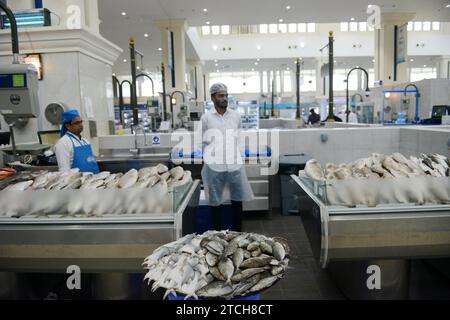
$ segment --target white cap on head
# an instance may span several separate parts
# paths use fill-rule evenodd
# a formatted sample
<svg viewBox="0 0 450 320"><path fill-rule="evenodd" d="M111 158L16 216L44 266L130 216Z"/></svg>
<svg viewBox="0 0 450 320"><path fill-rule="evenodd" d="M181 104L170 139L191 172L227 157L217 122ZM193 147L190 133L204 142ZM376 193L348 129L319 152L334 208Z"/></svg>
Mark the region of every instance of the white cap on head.
<svg viewBox="0 0 450 320"><path fill-rule="evenodd" d="M228 89L226 85L222 83L214 83L210 88L210 93L211 95L215 94L219 92L228 92Z"/></svg>

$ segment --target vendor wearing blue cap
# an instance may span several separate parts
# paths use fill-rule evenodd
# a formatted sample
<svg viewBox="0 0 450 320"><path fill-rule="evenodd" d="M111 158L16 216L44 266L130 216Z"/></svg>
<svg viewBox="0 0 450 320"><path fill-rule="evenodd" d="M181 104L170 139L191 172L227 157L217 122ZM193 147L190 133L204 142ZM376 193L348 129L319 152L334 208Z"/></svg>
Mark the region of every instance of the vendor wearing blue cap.
<svg viewBox="0 0 450 320"><path fill-rule="evenodd" d="M83 130L83 122L78 111L74 109L70 109L62 114L62 118L61 137L55 146L55 152L60 172L61 171L76 168L80 169L80 172L88 172L97 173L100 171L90 144L86 139L81 137L81 133Z"/></svg>

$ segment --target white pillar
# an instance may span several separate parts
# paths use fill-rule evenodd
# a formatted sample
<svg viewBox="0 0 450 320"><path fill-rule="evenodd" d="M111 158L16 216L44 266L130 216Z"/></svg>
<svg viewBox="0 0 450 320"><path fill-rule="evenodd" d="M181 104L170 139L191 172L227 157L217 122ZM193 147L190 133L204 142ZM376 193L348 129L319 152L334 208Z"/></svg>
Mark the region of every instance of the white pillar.
<svg viewBox="0 0 450 320"><path fill-rule="evenodd" d="M185 46L185 37L187 26L185 20L172 20L168 21L159 21L155 24L160 27L162 39L162 53L163 61L166 67L166 72L165 76L166 80L166 92L169 93L178 90L184 92L186 91L185 78L186 63ZM174 74L175 86L173 86L172 75L169 62L169 57L172 53L168 51L171 46L170 39L170 33L173 32L173 49L172 51L174 55Z"/></svg>
<svg viewBox="0 0 450 320"><path fill-rule="evenodd" d="M450 56L439 56L437 60L437 78L450 78Z"/></svg>
<svg viewBox="0 0 450 320"><path fill-rule="evenodd" d="M409 79L407 70L408 66L408 61L407 56L405 62L397 65L397 74L396 81L394 81L394 73L395 63L394 59L395 39L395 26L399 27L406 24L414 18L415 14L413 13L382 13L381 18L381 28L374 31L375 41L375 51L374 55L375 59L375 81L382 80L385 85L391 85L397 83L401 83L408 82Z"/></svg>
<svg viewBox="0 0 450 320"><path fill-rule="evenodd" d="M196 97L197 97L196 101L204 101L204 86L203 71L204 61L195 60L189 62L189 67L191 82L190 88L195 98L195 91L196 93ZM195 80L196 78L196 82L195 84Z"/></svg>

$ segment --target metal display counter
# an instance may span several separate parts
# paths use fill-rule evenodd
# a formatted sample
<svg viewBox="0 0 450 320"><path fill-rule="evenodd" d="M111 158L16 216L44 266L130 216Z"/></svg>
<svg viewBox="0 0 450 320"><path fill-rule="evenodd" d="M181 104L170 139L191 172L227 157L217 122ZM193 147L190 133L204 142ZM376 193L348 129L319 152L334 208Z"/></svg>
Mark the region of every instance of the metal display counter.
<svg viewBox="0 0 450 320"><path fill-rule="evenodd" d="M376 207L359 207L329 206L304 182L297 175L291 175L296 197L299 204L301 217L306 232L314 255L322 268L326 268L333 274L344 293L350 298L379 299L394 299L407 297L408 289L409 260L414 259L450 257L450 205L429 204L423 205L380 205ZM378 265L382 273L381 278L381 290L369 290L365 283L370 275L367 268L371 265Z"/></svg>
<svg viewBox="0 0 450 320"><path fill-rule="evenodd" d="M200 194L200 181L196 180L190 183L185 194L174 212L156 214L108 215L86 218L57 217L39 218L25 216L18 218L0 217L0 272L64 272L69 265L77 265L85 272L95 273L100 272L122 272L127 273L142 272L141 264L144 258L159 246L175 240L184 234L191 233Z"/></svg>

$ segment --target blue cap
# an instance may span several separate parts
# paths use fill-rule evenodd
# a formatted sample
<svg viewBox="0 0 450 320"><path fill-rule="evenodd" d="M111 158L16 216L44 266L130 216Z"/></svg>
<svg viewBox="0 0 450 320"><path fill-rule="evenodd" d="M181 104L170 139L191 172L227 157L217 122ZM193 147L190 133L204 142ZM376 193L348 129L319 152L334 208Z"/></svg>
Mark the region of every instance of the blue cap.
<svg viewBox="0 0 450 320"><path fill-rule="evenodd" d="M64 136L67 131L67 129L64 124L69 123L76 118L81 117L78 111L79 110L73 109L67 111L62 114L62 119L61 121L62 125L60 135L61 137Z"/></svg>

